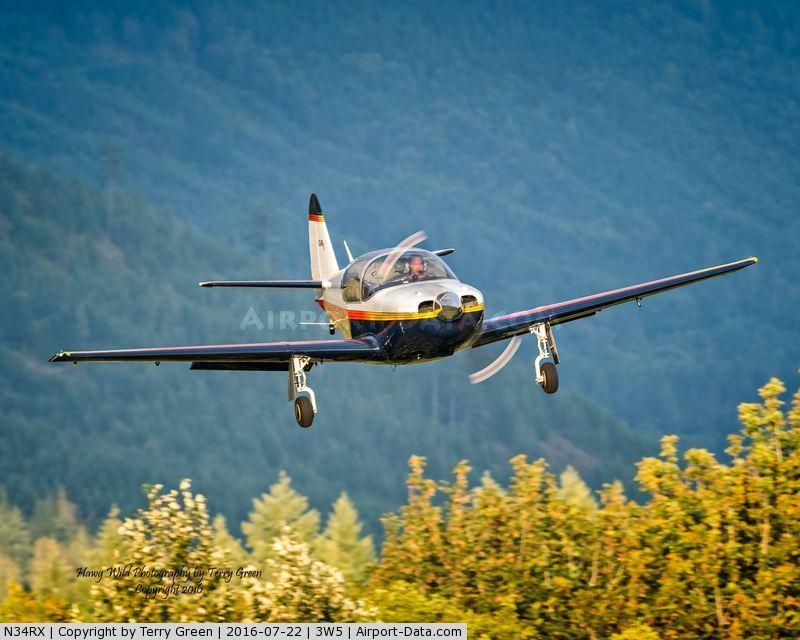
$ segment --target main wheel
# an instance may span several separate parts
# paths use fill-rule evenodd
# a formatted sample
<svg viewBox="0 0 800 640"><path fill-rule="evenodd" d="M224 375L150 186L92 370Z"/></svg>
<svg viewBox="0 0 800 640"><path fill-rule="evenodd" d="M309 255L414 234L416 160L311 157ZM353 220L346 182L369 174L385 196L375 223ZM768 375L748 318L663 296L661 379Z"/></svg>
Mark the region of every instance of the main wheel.
<svg viewBox="0 0 800 640"><path fill-rule="evenodd" d="M314 418L314 413L311 401L307 396L300 396L295 400L294 407L295 417L299 426L306 429L312 425Z"/></svg>
<svg viewBox="0 0 800 640"><path fill-rule="evenodd" d="M544 378L544 382L540 383L545 393L552 394L557 391L559 382L556 366L551 362L546 362L541 365L541 372Z"/></svg>

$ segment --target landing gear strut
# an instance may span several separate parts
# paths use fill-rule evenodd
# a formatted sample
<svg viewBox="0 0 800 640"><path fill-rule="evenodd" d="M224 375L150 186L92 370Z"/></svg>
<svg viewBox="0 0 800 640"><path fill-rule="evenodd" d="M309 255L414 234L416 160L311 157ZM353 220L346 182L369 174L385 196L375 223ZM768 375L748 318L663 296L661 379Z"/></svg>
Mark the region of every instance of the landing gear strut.
<svg viewBox="0 0 800 640"><path fill-rule="evenodd" d="M535 380L541 386L545 393L552 394L556 392L558 388L558 376L556 366L559 362L558 352L549 323L536 323L530 328L530 332L536 336L538 349L539 353L534 362L535 374ZM544 359L552 357L553 362L542 362Z"/></svg>
<svg viewBox="0 0 800 640"><path fill-rule="evenodd" d="M311 367L311 359L307 356L292 356L289 366L289 374L288 399L294 402L294 410L296 421L300 427L307 428L311 426L317 411L315 393L307 384L306 369Z"/></svg>

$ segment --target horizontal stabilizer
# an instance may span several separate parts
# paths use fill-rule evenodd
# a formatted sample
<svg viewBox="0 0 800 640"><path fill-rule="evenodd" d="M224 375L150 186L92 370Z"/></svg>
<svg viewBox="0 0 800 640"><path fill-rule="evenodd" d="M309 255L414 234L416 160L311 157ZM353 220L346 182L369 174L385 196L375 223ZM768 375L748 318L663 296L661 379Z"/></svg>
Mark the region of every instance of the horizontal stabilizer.
<svg viewBox="0 0 800 640"><path fill-rule="evenodd" d="M235 281L208 281L200 282L198 286L205 287L244 287L267 288L295 288L318 289L328 288L329 283L325 281L315 280L237 280Z"/></svg>

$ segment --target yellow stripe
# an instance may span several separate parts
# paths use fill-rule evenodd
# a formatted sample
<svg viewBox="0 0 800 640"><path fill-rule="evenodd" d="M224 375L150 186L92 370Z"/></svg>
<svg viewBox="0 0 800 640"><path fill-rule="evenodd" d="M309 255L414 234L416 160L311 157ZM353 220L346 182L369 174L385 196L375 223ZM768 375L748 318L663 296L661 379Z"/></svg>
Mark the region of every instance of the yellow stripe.
<svg viewBox="0 0 800 640"><path fill-rule="evenodd" d="M405 320L412 320L429 319L437 317L439 310L433 310L422 312L389 312L367 311L349 310L348 317L351 320L380 321ZM480 304L475 304L468 307L464 308L464 313L472 313L484 310L484 305Z"/></svg>

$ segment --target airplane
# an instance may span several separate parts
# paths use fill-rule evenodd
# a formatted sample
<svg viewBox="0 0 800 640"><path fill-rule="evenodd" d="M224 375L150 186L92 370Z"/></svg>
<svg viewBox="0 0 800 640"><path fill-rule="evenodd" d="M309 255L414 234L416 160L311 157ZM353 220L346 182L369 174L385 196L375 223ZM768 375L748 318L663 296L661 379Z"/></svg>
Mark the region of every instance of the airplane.
<svg viewBox="0 0 800 640"><path fill-rule="evenodd" d="M534 379L548 395L558 390L558 352L551 327L592 316L609 307L634 301L640 306L645 297L739 270L758 262L755 257L504 315L485 317L484 298L479 290L460 281L442 258L454 252L453 248L428 251L417 246L427 236L421 231L394 247L370 252L354 259L345 241L348 264L340 269L317 195L309 196L309 239L311 279L212 281L199 282L201 287L297 288L314 290L317 302L329 318L330 334L340 332L342 339L244 344L229 344L88 351L61 351L50 358L50 362L115 361L191 362L191 370L288 371L288 399L294 402L295 419L300 427L310 427L318 410L315 393L308 384L307 374L313 366L327 362L356 362L372 364L405 365L447 357L464 348L474 348L509 339L506 349L493 363L470 376L471 383L481 382L499 371L514 355L524 335L532 334L537 340L538 354L534 362Z"/></svg>

